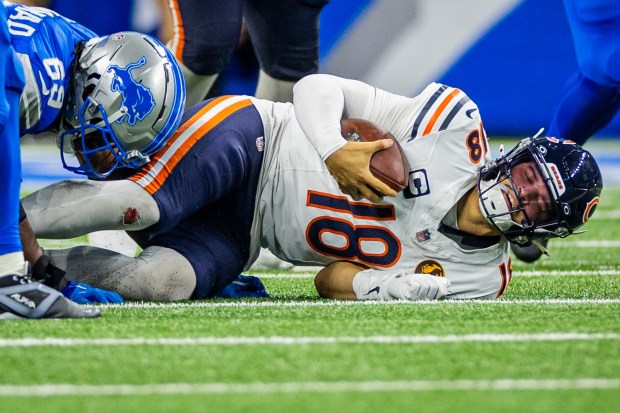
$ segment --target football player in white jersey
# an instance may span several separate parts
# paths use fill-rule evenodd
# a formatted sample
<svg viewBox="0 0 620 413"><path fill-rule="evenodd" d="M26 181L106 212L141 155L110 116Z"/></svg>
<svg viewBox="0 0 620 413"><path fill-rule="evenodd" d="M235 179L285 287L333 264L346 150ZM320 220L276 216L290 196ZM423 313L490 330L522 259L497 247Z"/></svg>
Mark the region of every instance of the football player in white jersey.
<svg viewBox="0 0 620 413"><path fill-rule="evenodd" d="M178 131L140 172L124 180L105 182L65 182L42 189L23 200L37 234L44 237L71 237L95 230L120 229L134 231L145 251L135 258L87 246L49 252L56 263L67 271L67 277L81 277L86 283L117 291L127 299L179 299L211 297L255 260L260 246L266 247L278 257L298 265L324 265L314 281L320 295L327 298L387 300L466 299L501 297L511 278L508 242L528 244L537 240L570 235L590 217L596 207L602 187L601 174L591 154L571 142L542 137L528 138L493 162L477 107L461 90L434 83L413 99L395 95L360 82L327 75L312 75L301 80L295 87L294 104L275 103L244 96L226 96L204 102L188 110ZM347 142L341 137L340 120L344 118L364 118L391 132L401 144L410 166L408 188L397 194L371 174L368 167L372 153L390 146L390 139L373 142Z"/></svg>

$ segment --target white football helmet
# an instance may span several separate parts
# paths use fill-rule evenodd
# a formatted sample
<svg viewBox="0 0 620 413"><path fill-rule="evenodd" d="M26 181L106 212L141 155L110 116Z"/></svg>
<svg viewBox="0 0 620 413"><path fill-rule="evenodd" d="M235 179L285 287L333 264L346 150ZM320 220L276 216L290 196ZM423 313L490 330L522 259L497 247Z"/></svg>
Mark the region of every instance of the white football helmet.
<svg viewBox="0 0 620 413"><path fill-rule="evenodd" d="M159 150L174 133L182 118L185 102L185 84L179 64L169 50L156 39L147 35L133 32L121 32L107 36L94 38L76 49L76 56L59 137L63 166L68 170L94 178L105 178L117 168L138 168L149 161L149 156ZM103 152L108 157L104 168L93 161L94 156ZM64 153L78 154L78 166L71 166Z"/></svg>

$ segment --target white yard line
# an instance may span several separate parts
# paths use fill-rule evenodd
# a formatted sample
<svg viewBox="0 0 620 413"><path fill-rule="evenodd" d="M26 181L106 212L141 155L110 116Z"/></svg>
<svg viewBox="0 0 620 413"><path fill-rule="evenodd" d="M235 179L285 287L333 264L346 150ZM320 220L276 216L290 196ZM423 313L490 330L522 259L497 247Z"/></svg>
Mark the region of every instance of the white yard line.
<svg viewBox="0 0 620 413"><path fill-rule="evenodd" d="M594 215L594 219L599 220L613 220L620 219L620 210L609 210L605 211L597 211Z"/></svg>
<svg viewBox="0 0 620 413"><path fill-rule="evenodd" d="M243 384L239 383L184 383L77 385L69 384L13 385L0 385L0 397L43 397L66 396L133 396L195 394L277 394L322 393L373 392L390 392L463 391L513 391L517 390L540 391L571 390L616 390L620 388L620 379L592 378L577 378L575 379L507 379L485 380L442 380L432 381L424 380L404 381L349 381L327 382L322 381L308 382L254 383Z"/></svg>
<svg viewBox="0 0 620 413"><path fill-rule="evenodd" d="M572 270L568 271L564 270L540 270L536 271L514 271L513 274L516 277L529 277L544 276L548 277L559 276L615 276L620 275L620 270Z"/></svg>
<svg viewBox="0 0 620 413"><path fill-rule="evenodd" d="M551 250L554 248L613 248L620 248L620 240L563 240L557 242L551 241L550 246Z"/></svg>
<svg viewBox="0 0 620 413"><path fill-rule="evenodd" d="M177 303L173 302L129 302L119 305L104 305L98 306L106 311L123 310L129 308L143 308L148 309L152 308L165 309L192 308L217 308L268 307L333 307L356 306L382 306L405 305L417 306L422 305L527 305L535 304L548 305L599 305L620 304L620 299L550 299L512 300L507 299L489 300L458 300L424 301L413 302L401 300L395 301L347 301L325 300L299 301L278 301L266 299L255 301L213 301L209 300Z"/></svg>
<svg viewBox="0 0 620 413"><path fill-rule="evenodd" d="M307 279L314 278L317 272L291 272L273 273L269 273L261 274L263 273L252 272L252 274L260 278L271 279L278 278L287 279Z"/></svg>
<svg viewBox="0 0 620 413"><path fill-rule="evenodd" d="M399 336L311 336L301 337L279 336L237 337L175 337L153 338L142 337L122 338L32 338L0 339L0 348L29 347L69 347L92 346L204 346L272 345L285 346L291 345L334 344L425 344L479 342L529 342L592 341L609 340L616 341L620 340L620 334L614 333L557 333L519 334L475 334L453 335L421 335Z"/></svg>
<svg viewBox="0 0 620 413"><path fill-rule="evenodd" d="M528 271L514 271L513 275L519 277L550 276L591 276L595 275L612 276L620 275L620 270L539 270L535 271L532 270ZM277 273L269 273L263 274L255 272L251 274L260 278L269 279L311 279L315 277L316 272L299 272Z"/></svg>

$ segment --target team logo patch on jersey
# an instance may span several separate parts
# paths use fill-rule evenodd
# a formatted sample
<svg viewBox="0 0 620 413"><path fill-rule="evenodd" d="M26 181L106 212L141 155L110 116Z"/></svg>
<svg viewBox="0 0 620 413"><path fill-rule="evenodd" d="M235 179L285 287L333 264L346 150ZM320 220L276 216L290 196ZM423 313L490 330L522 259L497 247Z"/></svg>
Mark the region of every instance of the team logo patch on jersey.
<svg viewBox="0 0 620 413"><path fill-rule="evenodd" d="M435 260L429 260L424 260L419 263L416 267L414 272L416 273L427 274L436 276L441 277L445 277L445 272L443 268L440 263Z"/></svg>
<svg viewBox="0 0 620 413"><path fill-rule="evenodd" d="M111 84L111 91L118 92L122 95L122 105L126 112L123 116L119 118L116 122L121 124L126 118L129 125L135 125L137 121L140 121L150 114L155 106L155 101L149 88L138 82L131 76L131 71L142 66L146 63L146 58L142 57L141 59L134 63L129 64L124 68L114 65L108 67L107 72L113 74L113 78Z"/></svg>
<svg viewBox="0 0 620 413"><path fill-rule="evenodd" d="M416 237L417 241L422 242L430 240L430 233L428 229L426 229L416 233Z"/></svg>

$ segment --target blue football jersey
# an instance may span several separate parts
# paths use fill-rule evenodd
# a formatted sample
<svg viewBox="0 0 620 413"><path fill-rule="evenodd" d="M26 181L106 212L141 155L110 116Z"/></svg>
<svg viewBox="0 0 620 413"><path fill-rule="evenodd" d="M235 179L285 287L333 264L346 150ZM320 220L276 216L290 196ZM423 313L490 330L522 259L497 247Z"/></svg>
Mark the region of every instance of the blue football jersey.
<svg viewBox="0 0 620 413"><path fill-rule="evenodd" d="M26 86L20 98L20 134L32 134L42 132L50 129L59 115L68 86L70 75L70 69L74 56L74 49L77 43L97 36L95 33L75 22L66 18L51 10L45 8L24 6L5 2L7 14L7 23L12 44L23 66L26 79Z"/></svg>

